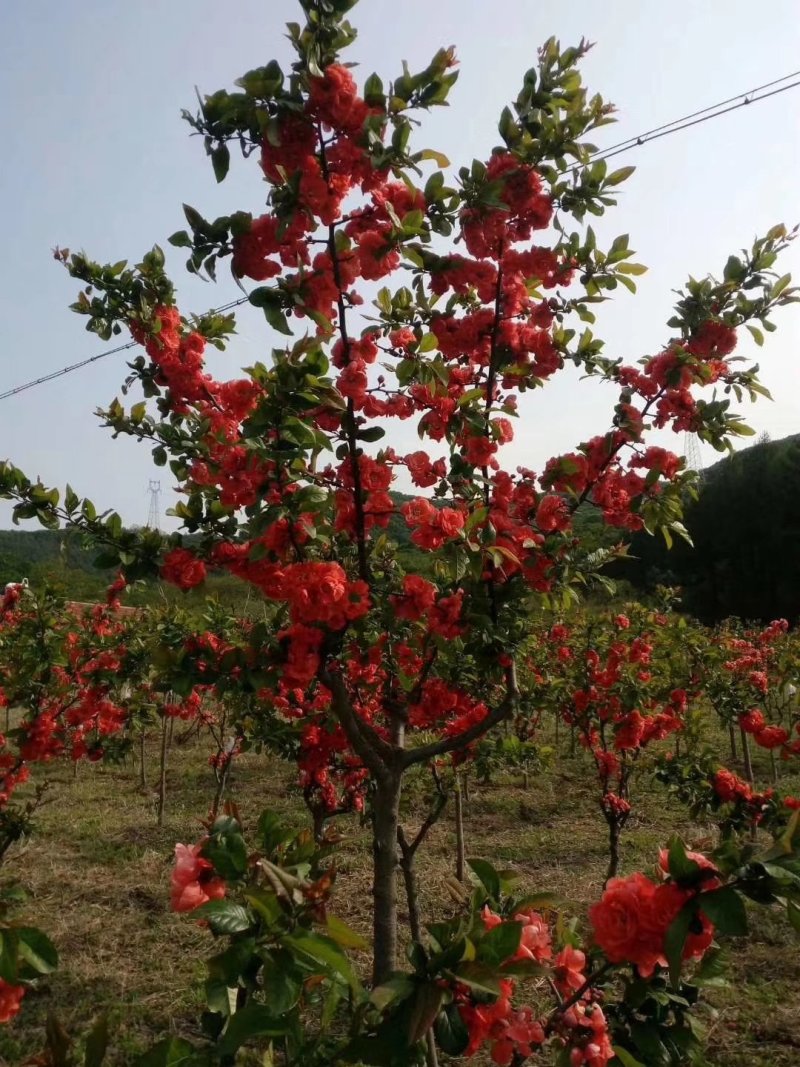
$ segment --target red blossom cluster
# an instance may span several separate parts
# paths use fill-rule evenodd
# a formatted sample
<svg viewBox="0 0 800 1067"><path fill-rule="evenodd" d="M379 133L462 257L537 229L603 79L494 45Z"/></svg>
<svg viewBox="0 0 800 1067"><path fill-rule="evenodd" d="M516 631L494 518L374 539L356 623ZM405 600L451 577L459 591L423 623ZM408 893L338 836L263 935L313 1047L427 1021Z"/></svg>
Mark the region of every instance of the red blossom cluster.
<svg viewBox="0 0 800 1067"><path fill-rule="evenodd" d="M589 915L595 941L612 963L633 963L643 977L650 977L657 966L666 967L665 942L666 933L676 916L690 900L698 896L698 907L696 919L687 936L683 949L683 960L701 959L713 940L714 926L702 911L702 891L718 887L719 883L712 864L700 854L689 852L686 856L698 864L708 877L693 888L687 888L670 879L658 885L639 871L625 878L614 878L608 884L600 901L590 908Z"/></svg>
<svg viewBox="0 0 800 1067"><path fill-rule="evenodd" d="M521 925L520 943L516 951L504 964L528 960L550 965L554 988L566 1002L565 1009L538 1020L530 1007L515 1008L512 1002L515 986L513 978L502 978L499 983L500 993L496 999L488 1003L477 1003L465 987L456 988L456 999L469 1036L465 1055L472 1056L483 1046L488 1046L492 1062L502 1067L519 1062L533 1054L554 1034L562 1046L569 1048L570 1064L575 1066L604 1067L614 1056L605 1016L586 977L586 955L580 950L568 944L554 956L551 929L541 914L530 909L516 913L509 919L504 919L485 906L482 915L484 929L491 930L505 922L514 922Z"/></svg>
<svg viewBox="0 0 800 1067"><path fill-rule="evenodd" d="M40 604L16 598L0 621L0 633L11 656L0 658L1 702L24 709L12 736L0 735L0 809L7 805L15 789L28 780L30 763L49 762L61 756L95 761L102 758L109 739L120 733L128 723L128 711L121 700L120 679L128 654L129 623L103 606L72 605L49 618L43 633Z"/></svg>

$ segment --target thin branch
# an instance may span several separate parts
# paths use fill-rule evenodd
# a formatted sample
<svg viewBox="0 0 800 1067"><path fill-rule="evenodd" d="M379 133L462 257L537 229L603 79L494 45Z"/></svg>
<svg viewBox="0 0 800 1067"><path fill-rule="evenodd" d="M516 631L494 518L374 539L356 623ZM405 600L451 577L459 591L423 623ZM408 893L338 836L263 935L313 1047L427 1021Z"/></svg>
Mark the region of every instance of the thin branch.
<svg viewBox="0 0 800 1067"><path fill-rule="evenodd" d="M459 735L443 738L438 741L406 750L399 754L399 766L404 769L408 766L427 761L438 756L461 750L484 735L495 726L510 716L516 707L519 697L515 664L513 664L506 670L506 695L502 702L483 719Z"/></svg>

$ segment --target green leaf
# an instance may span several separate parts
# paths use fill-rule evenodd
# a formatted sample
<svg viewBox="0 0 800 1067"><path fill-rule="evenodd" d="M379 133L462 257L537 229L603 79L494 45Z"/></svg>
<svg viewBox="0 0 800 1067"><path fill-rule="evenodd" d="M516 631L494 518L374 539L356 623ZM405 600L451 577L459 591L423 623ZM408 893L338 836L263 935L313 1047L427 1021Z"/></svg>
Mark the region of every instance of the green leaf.
<svg viewBox="0 0 800 1067"><path fill-rule="evenodd" d="M627 1050L620 1046L613 1046L613 1050L617 1059L622 1067L647 1067ZM616 1066L612 1059L612 1067Z"/></svg>
<svg viewBox="0 0 800 1067"><path fill-rule="evenodd" d="M695 882L702 869L697 862L688 858L684 844L677 835L673 835L669 841L668 850L668 868L670 876L677 882Z"/></svg>
<svg viewBox="0 0 800 1067"><path fill-rule="evenodd" d="M619 169L606 177L603 185L610 186L616 186L622 183L630 177L636 170L636 166L627 166Z"/></svg>
<svg viewBox="0 0 800 1067"><path fill-rule="evenodd" d="M756 344L760 347L764 345L764 335L762 331L753 325L748 323L746 327L751 334Z"/></svg>
<svg viewBox="0 0 800 1067"><path fill-rule="evenodd" d="M480 994L488 994L496 997L500 993L499 978L494 968L474 961L469 961L459 966L454 972L458 980Z"/></svg>
<svg viewBox="0 0 800 1067"><path fill-rule="evenodd" d="M701 894L697 899L699 908L713 924L720 933L736 936L741 936L747 933L747 916L743 899L735 890L729 887L722 888Z"/></svg>
<svg viewBox="0 0 800 1067"><path fill-rule="evenodd" d="M215 148L211 153L212 164L216 180L219 183L223 181L227 175L230 164L230 152L226 143L222 143Z"/></svg>
<svg viewBox="0 0 800 1067"><path fill-rule="evenodd" d="M429 982L418 985L412 1005L408 1024L407 1037L408 1044L413 1046L424 1037L434 1022L439 1012L443 996L443 991L436 983Z"/></svg>
<svg viewBox="0 0 800 1067"><path fill-rule="evenodd" d="M518 922L502 922L488 931L480 940L477 945L478 959L491 965L498 966L511 958L516 952L519 947L522 934L522 925Z"/></svg>
<svg viewBox="0 0 800 1067"><path fill-rule="evenodd" d="M134 1067L187 1067L195 1058L195 1051L188 1041L181 1038L172 1037L161 1040L148 1051L135 1061Z"/></svg>
<svg viewBox="0 0 800 1067"><path fill-rule="evenodd" d="M58 965L58 952L50 940L41 930L31 927L19 927L16 932L19 939L18 956L37 972L41 974L50 973L55 970Z"/></svg>
<svg viewBox="0 0 800 1067"><path fill-rule="evenodd" d="M728 984L725 978L727 968L724 954L718 949L713 949L706 952L692 979L693 984L705 986L723 986Z"/></svg>
<svg viewBox="0 0 800 1067"><path fill-rule="evenodd" d="M385 430L378 426L373 426L358 430L356 435L359 440L370 442L375 442L381 439L385 436Z"/></svg>
<svg viewBox="0 0 800 1067"><path fill-rule="evenodd" d="M302 974L294 965L289 954L282 949L273 954L265 954L265 965L263 971L263 979L265 1008L276 1018L281 1018L294 1008L298 1002L302 991Z"/></svg>
<svg viewBox="0 0 800 1067"><path fill-rule="evenodd" d="M415 155L415 159L421 160L431 160L436 162L438 166L444 169L450 167L450 160L445 154L437 150L431 149L425 149Z"/></svg>
<svg viewBox="0 0 800 1067"><path fill-rule="evenodd" d="M365 938L334 915L328 915L326 919L325 930L328 937L341 947L365 951L369 949L369 945Z"/></svg>
<svg viewBox="0 0 800 1067"><path fill-rule="evenodd" d="M792 278L791 274L785 274L774 283L769 294L770 299L773 300L777 297L790 285Z"/></svg>
<svg viewBox="0 0 800 1067"><path fill-rule="evenodd" d="M84 1067L102 1067L109 1044L108 1016L104 1013L95 1022L87 1036L84 1061Z"/></svg>
<svg viewBox="0 0 800 1067"><path fill-rule="evenodd" d="M447 1005L439 1014L434 1025L434 1032L438 1046L448 1055L455 1057L461 1056L469 1044L469 1033L456 1004L452 1003Z"/></svg>
<svg viewBox="0 0 800 1067"><path fill-rule="evenodd" d="M281 296L277 290L262 286L252 291L248 298L251 304L262 309L269 324L277 331L285 335L291 336L292 332L282 308Z"/></svg>
<svg viewBox="0 0 800 1067"><path fill-rule="evenodd" d="M226 880L234 880L244 875L247 868L247 852L244 840L238 831L221 833L215 831L208 841L203 845L202 855L210 861L219 875Z"/></svg>
<svg viewBox="0 0 800 1067"><path fill-rule="evenodd" d="M14 928L0 929L0 978L11 984L15 984L17 979L18 953L18 933Z"/></svg>
<svg viewBox="0 0 800 1067"><path fill-rule="evenodd" d="M379 1011L383 1012L391 1004L409 997L415 989L415 982L406 974L399 972L391 977L385 982L373 989L370 995L370 1002L376 1006Z"/></svg>
<svg viewBox="0 0 800 1067"><path fill-rule="evenodd" d="M790 900L787 903L787 915L791 925L797 933L800 933L800 906Z"/></svg>
<svg viewBox="0 0 800 1067"><path fill-rule="evenodd" d="M192 239L186 230L182 230L176 232L168 238L168 242L175 247L180 247L189 248L193 247Z"/></svg>
<svg viewBox="0 0 800 1067"><path fill-rule="evenodd" d="M683 959L683 951L691 924L695 917L696 909L695 900L691 899L680 911L667 930L664 943L665 954L669 967L670 979L674 988L678 986Z"/></svg>
<svg viewBox="0 0 800 1067"><path fill-rule="evenodd" d="M212 900L196 909L193 914L196 918L207 920L211 929L214 933L227 935L239 933L249 929L253 924L253 920L248 910L243 906L232 901L222 900Z"/></svg>
<svg viewBox="0 0 800 1067"><path fill-rule="evenodd" d="M469 866L486 892L489 897L494 900L498 900L501 892L500 879L498 874L494 867L488 862L482 859L474 858L467 861Z"/></svg>
<svg viewBox="0 0 800 1067"><path fill-rule="evenodd" d="M245 1042L254 1037L279 1037L286 1033L289 1021L274 1016L264 1005L254 1002L250 1002L232 1016L218 1047L219 1055L224 1056L233 1055Z"/></svg>
<svg viewBox="0 0 800 1067"><path fill-rule="evenodd" d="M292 951L298 952L320 966L322 972L346 982L354 992L360 993L362 988L347 957L332 940L321 935L309 933L283 937L283 944Z"/></svg>

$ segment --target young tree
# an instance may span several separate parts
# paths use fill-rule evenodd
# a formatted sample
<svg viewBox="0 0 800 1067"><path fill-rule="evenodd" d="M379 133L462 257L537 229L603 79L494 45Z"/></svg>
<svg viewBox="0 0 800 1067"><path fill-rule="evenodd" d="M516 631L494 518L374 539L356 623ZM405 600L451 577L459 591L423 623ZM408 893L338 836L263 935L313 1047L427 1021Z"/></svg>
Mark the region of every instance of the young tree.
<svg viewBox="0 0 800 1067"><path fill-rule="evenodd" d="M204 366L207 345L222 348L234 328L233 314L182 315L158 245L137 264L98 265L82 254L58 253L82 288L74 307L103 339L127 329L145 350L130 367L146 399L127 408L117 399L103 415L109 428L152 443L155 463L169 465L184 497L175 509L184 530L163 540L154 532L126 533L70 491L63 502L7 464L0 468L0 492L17 500L16 515L77 524L99 540L129 579L156 572L186 591L202 583L209 564L256 586L272 607L272 628L253 628L251 645L230 660L231 673L270 710L277 699L291 716L326 715L328 732L346 740L357 769L369 776L374 850L374 980L383 981L395 966L397 942L396 847L403 776L411 767L463 751L521 707L517 655L538 604L588 580L605 554L585 555L571 527L574 510L589 502L612 527L653 530L678 524L685 475L678 457L646 440L654 429L690 430L720 448L745 429L724 398L694 396L707 385L754 396L761 390L754 370L730 362L739 327L767 318L795 295L775 280L771 266L792 235L777 225L741 259L731 257L720 280L689 281L660 352L632 367L602 355L602 342L591 332L595 305L641 272L623 235L602 251L584 217L602 215L634 168L610 172L586 138L611 119L609 106L584 88L578 66L588 47L547 42L500 121L501 145L448 178L442 154L410 145L418 114L445 103L457 76L453 49L440 49L422 72L404 71L387 83L372 73L360 88L340 55L356 34L345 17L355 0L301 0L306 23L288 26L296 59L287 73L274 61L243 75L234 92L215 91L188 120L202 137L218 181L225 179L236 145L267 188L266 205L211 221L187 207L188 228L170 239L189 252L188 269L214 278L223 258L280 340L269 357L230 382L213 379ZM570 362L590 378L619 386L608 429L549 461L541 473L501 465L522 404ZM398 511L432 564L423 575L403 572L386 528ZM390 489L403 472L422 493L398 509ZM425 446L402 452L393 427L414 424Z"/></svg>

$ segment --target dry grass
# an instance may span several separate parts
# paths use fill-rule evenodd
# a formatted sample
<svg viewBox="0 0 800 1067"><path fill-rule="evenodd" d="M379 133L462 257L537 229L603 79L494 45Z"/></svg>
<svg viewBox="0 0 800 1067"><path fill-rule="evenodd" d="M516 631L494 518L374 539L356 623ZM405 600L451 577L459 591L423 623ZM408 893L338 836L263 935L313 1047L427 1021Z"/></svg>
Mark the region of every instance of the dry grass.
<svg viewBox="0 0 800 1067"><path fill-rule="evenodd" d="M22 1014L9 1027L0 1027L0 1063L15 1067L39 1049L46 1015L55 1011L69 1031L80 1034L102 1009L110 1013L115 1042L109 1067L125 1067L144 1047L166 1032L196 1035L208 936L188 919L168 911L168 890L174 842L195 840L215 789L202 742L171 751L167 816L163 828L156 827L153 796L139 791L134 767L81 766L77 779L67 767L50 768L49 802L37 817L37 833L25 847L9 854L3 874L18 878L30 893L29 916L51 934L61 953L61 968L26 999ZM591 773L582 757L564 760L525 789L513 776L474 788L467 808L468 853L517 870L526 887L556 889L582 910L601 888L606 859L604 827L596 807ZM783 917L762 914L747 945L730 945L732 971L742 986L716 992L710 1060L717 1067L795 1067L800 1061L800 956ZM657 848L675 828L692 844L709 838L712 828L690 824L682 810L667 800L660 785L643 783L624 839L623 870L652 865ZM245 753L237 762L231 791L247 824L264 806L283 813L300 824L304 819L289 767L263 756ZM339 861L335 910L352 925L366 932L370 922L369 861L366 832L354 818L338 821L348 837ZM434 918L450 905L443 881L452 873L455 850L450 810L419 852L421 914ZM421 816L421 789L411 791L404 816L411 829Z"/></svg>

